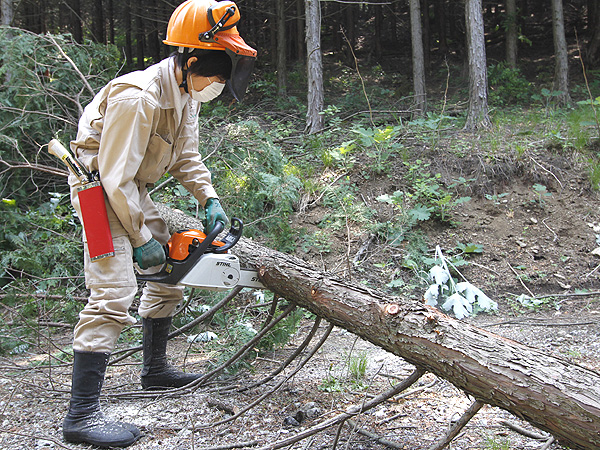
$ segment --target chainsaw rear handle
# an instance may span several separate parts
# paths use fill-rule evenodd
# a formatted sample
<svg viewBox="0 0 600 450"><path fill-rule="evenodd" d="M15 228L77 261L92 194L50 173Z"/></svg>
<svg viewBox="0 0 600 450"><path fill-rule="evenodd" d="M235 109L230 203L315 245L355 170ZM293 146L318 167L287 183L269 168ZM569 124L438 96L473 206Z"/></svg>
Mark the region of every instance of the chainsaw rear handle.
<svg viewBox="0 0 600 450"><path fill-rule="evenodd" d="M191 252L183 261L174 260L167 255L166 262L160 271L154 274L137 274L136 276L139 281L149 281L172 285L176 285L195 265L202 256L209 248L218 235L224 230L224 223L218 220L213 229L193 252ZM223 241L225 245L210 249L216 253L223 253L235 245L239 240L241 236L243 228L243 222L237 218L232 218L232 224L231 228Z"/></svg>

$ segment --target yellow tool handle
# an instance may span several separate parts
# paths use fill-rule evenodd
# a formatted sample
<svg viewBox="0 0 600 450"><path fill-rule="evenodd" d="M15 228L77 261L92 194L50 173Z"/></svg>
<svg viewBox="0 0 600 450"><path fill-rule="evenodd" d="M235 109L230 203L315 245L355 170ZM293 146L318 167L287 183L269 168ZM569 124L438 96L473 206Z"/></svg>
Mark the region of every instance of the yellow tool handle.
<svg viewBox="0 0 600 450"><path fill-rule="evenodd" d="M80 162L75 158L71 154L63 145L61 142L56 139L52 139L48 145L48 152L64 162L70 170L72 174L76 176L82 183L86 183L92 181L90 175Z"/></svg>

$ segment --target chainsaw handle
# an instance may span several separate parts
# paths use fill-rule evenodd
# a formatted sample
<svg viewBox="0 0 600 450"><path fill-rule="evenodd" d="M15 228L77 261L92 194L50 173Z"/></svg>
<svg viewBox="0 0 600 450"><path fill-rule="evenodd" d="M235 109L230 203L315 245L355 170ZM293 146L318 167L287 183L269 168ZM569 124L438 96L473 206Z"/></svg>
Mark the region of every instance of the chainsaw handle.
<svg viewBox="0 0 600 450"><path fill-rule="evenodd" d="M214 251L216 253L224 253L235 245L239 240L242 235L243 227L243 223L240 218L232 217L231 222L231 227L228 233L222 241L225 245L215 248ZM209 237L207 236L206 240L209 240ZM216 223L222 223L221 221ZM208 241L212 243L212 240Z"/></svg>

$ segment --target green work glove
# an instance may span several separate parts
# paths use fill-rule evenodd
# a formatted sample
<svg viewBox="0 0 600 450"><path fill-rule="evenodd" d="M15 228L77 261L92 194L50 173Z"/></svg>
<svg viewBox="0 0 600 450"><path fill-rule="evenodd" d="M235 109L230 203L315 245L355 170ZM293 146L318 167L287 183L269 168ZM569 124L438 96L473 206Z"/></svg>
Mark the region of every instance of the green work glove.
<svg viewBox="0 0 600 450"><path fill-rule="evenodd" d="M139 247L133 248L133 257L141 269L146 269L153 266L161 265L165 262L166 258L165 252L160 243L153 238L151 238L148 242Z"/></svg>
<svg viewBox="0 0 600 450"><path fill-rule="evenodd" d="M217 221L222 222L224 226L228 221L228 219L218 199L214 198L210 198L206 201L205 208L204 231L208 235L213 230L215 226Z"/></svg>

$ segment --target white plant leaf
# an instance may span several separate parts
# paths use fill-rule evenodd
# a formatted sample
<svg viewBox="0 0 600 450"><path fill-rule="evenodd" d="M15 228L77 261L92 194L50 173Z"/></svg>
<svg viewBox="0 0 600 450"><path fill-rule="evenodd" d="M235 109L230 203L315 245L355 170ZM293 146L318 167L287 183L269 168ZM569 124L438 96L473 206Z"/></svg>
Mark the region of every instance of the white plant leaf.
<svg viewBox="0 0 600 450"><path fill-rule="evenodd" d="M457 292L450 296L446 300L442 306L446 311L452 310L457 319L461 319L465 317L469 316L472 311L472 306L470 302L464 297Z"/></svg>
<svg viewBox="0 0 600 450"><path fill-rule="evenodd" d="M437 305L437 301L439 294L439 285L435 284L430 286L427 290L424 295L426 305L432 306L436 306Z"/></svg>
<svg viewBox="0 0 600 450"><path fill-rule="evenodd" d="M445 283L450 279L450 275L447 270L446 270L440 266L436 265L430 269L429 274L430 279L436 283L436 284L441 285Z"/></svg>
<svg viewBox="0 0 600 450"><path fill-rule="evenodd" d="M461 282L456 284L456 290L462 293L471 304L477 302L478 306L484 310L496 310L498 305L492 300L488 297L479 289L468 282Z"/></svg>

